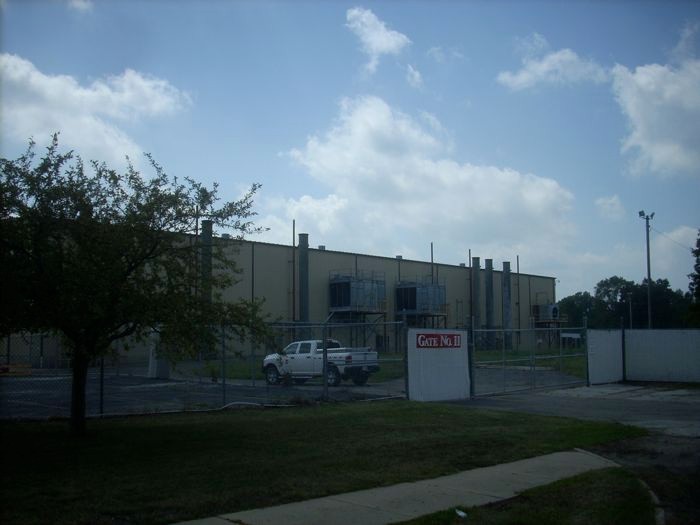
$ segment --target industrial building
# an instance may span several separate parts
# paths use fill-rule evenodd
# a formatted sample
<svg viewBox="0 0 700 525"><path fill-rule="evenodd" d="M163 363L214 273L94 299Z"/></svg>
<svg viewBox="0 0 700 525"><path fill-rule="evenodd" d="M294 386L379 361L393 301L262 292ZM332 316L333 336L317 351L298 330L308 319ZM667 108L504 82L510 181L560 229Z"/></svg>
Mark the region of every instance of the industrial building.
<svg viewBox="0 0 700 525"><path fill-rule="evenodd" d="M450 265L426 261L407 260L398 255L394 258L328 250L324 246L310 247L308 234L299 233L297 246L231 239L227 248L241 271L239 283L224 293L225 300L265 298L265 309L271 318L285 322L320 323L405 321L408 326L462 328L489 328L523 329L537 327L556 320L552 316L556 311L555 278L521 273L512 270L510 262L504 262L502 269L494 269L492 259L484 259L482 266L480 257L472 257L471 264Z"/></svg>
<svg viewBox="0 0 700 525"><path fill-rule="evenodd" d="M223 291L223 300L264 298L264 312L272 322L296 328L282 330L271 348L251 350L250 344L237 345L240 353L280 349L293 339L321 337L319 331L296 329L326 323L334 325L328 336L338 338L350 346L371 346L380 351L400 351L400 326L390 327L388 323L400 322L408 327L521 329L558 327L565 321L558 316L554 278L511 271L510 262L504 262L502 269L495 270L491 259L471 258L471 267L466 263L455 265L405 259L400 256L387 257L328 250L323 246L310 248L308 234L301 233L295 246L236 239L213 235L211 221L203 221L202 236L203 243L201 272L211 271L211 243L220 244L227 256L235 261L239 274L235 285ZM68 366L68 360L58 336L43 334L18 334L3 340L7 356L36 368L62 368ZM147 360L152 346L148 342L132 344L129 352L124 352L121 343L114 344L119 353L112 358L123 364Z"/></svg>

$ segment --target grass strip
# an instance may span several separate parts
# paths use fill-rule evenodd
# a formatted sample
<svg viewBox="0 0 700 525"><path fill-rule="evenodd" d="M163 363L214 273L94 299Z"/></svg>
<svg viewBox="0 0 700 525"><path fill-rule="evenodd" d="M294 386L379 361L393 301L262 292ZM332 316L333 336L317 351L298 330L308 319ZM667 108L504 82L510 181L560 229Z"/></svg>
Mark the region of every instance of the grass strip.
<svg viewBox="0 0 700 525"><path fill-rule="evenodd" d="M483 506L458 509L467 513L466 519L459 517L454 508L393 525L455 525L459 524L482 525L551 525L574 524L599 525L655 525L654 505L648 492L633 474L621 468L610 468L586 473L577 476L525 491L519 497Z"/></svg>
<svg viewBox="0 0 700 525"><path fill-rule="evenodd" d="M122 418L90 422L88 436L81 440L70 439L65 422L3 423L0 434L3 457L0 522L7 524L60 523L167 523L433 477L562 450L593 445L644 434L643 430L618 424L499 412L468 410L459 406L398 401L377 403L334 404L283 410L241 410L225 412Z"/></svg>

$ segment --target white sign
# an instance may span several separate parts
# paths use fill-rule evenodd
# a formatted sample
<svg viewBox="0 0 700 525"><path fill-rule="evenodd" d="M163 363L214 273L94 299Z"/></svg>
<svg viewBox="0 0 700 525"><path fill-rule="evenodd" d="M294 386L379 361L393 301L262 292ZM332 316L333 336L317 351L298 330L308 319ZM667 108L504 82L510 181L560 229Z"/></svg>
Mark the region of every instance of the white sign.
<svg viewBox="0 0 700 525"><path fill-rule="evenodd" d="M469 379L467 341L467 332L455 330L427 329L410 329L408 333L408 347L409 399L420 401L435 401L465 399L469 399Z"/></svg>
<svg viewBox="0 0 700 525"><path fill-rule="evenodd" d="M461 333L426 333L420 332L416 334L416 348L461 348Z"/></svg>

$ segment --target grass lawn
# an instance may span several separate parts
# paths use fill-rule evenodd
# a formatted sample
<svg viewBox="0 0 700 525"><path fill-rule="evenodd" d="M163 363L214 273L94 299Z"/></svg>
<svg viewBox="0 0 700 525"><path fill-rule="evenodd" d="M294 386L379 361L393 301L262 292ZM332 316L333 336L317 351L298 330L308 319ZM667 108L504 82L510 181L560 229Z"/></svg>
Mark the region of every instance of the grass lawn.
<svg viewBox="0 0 700 525"><path fill-rule="evenodd" d="M405 377L406 373L404 359L404 355L400 353L396 354L392 353L385 353L379 355L379 371L370 375L369 382L373 384Z"/></svg>
<svg viewBox="0 0 700 525"><path fill-rule="evenodd" d="M0 442L3 451L0 520L3 524L60 523L168 523L419 479L429 478L469 469L577 447L582 447L645 434L643 430L616 424L520 414L469 410L457 406L400 402L335 404L289 409L257 409L210 413L121 418L89 421L89 436L81 441L69 438L65 422L1 423Z"/></svg>
<svg viewBox="0 0 700 525"><path fill-rule="evenodd" d="M226 378L233 380L249 380L253 378L257 380L264 380L262 369L263 355L258 356L239 358L231 357L226 360ZM383 353L378 356L380 370L370 376L370 382L375 383L405 377L405 371L404 354ZM213 360L196 365L190 373L195 377L201 377L207 380L213 379L220 380L222 365L221 360ZM253 364L251 368L251 359Z"/></svg>
<svg viewBox="0 0 700 525"><path fill-rule="evenodd" d="M603 525L655 525L654 507L648 492L633 474L618 467L590 472L526 491L516 498L480 507L459 508L467 513L467 519L458 517L454 509L427 515L417 519L400 523L402 525L451 525L455 524L488 525L551 525L570 524Z"/></svg>
<svg viewBox="0 0 700 525"><path fill-rule="evenodd" d="M527 368L531 366L538 367L543 367L560 372L579 379L585 382L587 370L586 368L587 360L586 355L581 355L562 352L561 356L550 357L522 352L516 352L512 351L505 354L505 364L503 361L504 353L497 351L482 351L479 353L475 354L475 366L486 365L493 367L499 367L503 365L507 368L510 367L522 367ZM547 354L548 355L554 355L557 353Z"/></svg>

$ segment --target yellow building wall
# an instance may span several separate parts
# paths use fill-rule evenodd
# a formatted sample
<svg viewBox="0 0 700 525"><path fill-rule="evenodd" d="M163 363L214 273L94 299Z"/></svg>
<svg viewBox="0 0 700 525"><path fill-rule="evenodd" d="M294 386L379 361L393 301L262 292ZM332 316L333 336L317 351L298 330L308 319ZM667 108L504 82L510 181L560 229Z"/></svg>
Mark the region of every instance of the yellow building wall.
<svg viewBox="0 0 700 525"><path fill-rule="evenodd" d="M273 320L290 321L299 319L299 248L294 252L291 246L248 241L219 241L227 243L226 250L234 258L241 273L237 276L239 282L224 292L224 299L232 301L256 297L265 298L265 309ZM309 248L309 322L320 323L326 320L329 314L329 280L333 272L383 275L386 285L386 321L400 320L395 311L396 285L399 281L416 282L431 282L431 262L417 261ZM471 271L469 267L434 263L432 267L432 277L435 283L444 284L446 292L446 324L448 328L469 328L476 308L480 310L480 322L483 327L486 323L486 304L485 260L481 258L479 297L471 297ZM511 328L531 328L532 306L538 304L549 304L555 302L555 280L551 277L523 274L518 275L511 264ZM503 327L503 278L502 267L493 267L493 327Z"/></svg>

